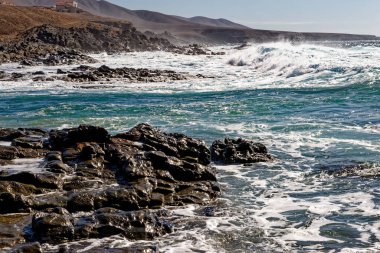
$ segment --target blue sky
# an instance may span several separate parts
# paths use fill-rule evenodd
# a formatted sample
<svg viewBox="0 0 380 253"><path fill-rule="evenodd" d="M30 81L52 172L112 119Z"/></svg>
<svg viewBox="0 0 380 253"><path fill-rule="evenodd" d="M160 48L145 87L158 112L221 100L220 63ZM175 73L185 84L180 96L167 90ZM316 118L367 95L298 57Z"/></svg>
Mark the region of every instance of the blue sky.
<svg viewBox="0 0 380 253"><path fill-rule="evenodd" d="M214 18L226 18L254 28L298 31L323 32L340 32L349 33L372 34L380 36L380 0L109 0L109 1L126 7L130 9L143 9L157 11L169 14L179 15L187 17L196 16L206 16Z"/></svg>

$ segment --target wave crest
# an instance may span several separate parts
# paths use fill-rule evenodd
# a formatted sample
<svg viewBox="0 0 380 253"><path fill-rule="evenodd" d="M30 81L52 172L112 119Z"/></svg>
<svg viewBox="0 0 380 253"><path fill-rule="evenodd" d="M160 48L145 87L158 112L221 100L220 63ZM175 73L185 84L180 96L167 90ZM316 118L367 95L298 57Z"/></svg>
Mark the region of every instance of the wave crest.
<svg viewBox="0 0 380 253"><path fill-rule="evenodd" d="M290 43L282 42L280 43L270 43L253 45L232 55L228 61L228 64L234 66L248 66L259 74L263 74L285 78L303 77L312 78L334 78L346 76L353 76L359 74L370 74L366 77L376 78L379 79L380 75L380 49L371 47L362 47L358 46L349 48L343 48L331 47L320 45L305 44L295 45Z"/></svg>

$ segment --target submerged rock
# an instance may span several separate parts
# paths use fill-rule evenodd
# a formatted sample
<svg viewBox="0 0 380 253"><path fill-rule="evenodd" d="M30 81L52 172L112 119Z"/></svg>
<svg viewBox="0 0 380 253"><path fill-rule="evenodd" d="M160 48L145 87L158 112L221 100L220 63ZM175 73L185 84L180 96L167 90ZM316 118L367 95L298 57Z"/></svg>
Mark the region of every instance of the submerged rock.
<svg viewBox="0 0 380 253"><path fill-rule="evenodd" d="M0 252L29 252L24 249L30 244L23 244L27 241L24 236L24 230L31 221L31 214L0 214ZM7 247L16 247L10 251L5 251L1 249L6 248ZM29 251L32 252L34 251Z"/></svg>
<svg viewBox="0 0 380 253"><path fill-rule="evenodd" d="M380 166L376 164L364 163L366 164L360 164L343 166L327 168L328 169L322 169L323 172L335 177L379 177L380 175Z"/></svg>
<svg viewBox="0 0 380 253"><path fill-rule="evenodd" d="M252 141L241 139L232 139L226 138L224 141L220 140L213 142L211 149L211 157L214 162L225 164L241 164L263 162L268 162L274 159L268 152L266 147L260 143L256 143Z"/></svg>

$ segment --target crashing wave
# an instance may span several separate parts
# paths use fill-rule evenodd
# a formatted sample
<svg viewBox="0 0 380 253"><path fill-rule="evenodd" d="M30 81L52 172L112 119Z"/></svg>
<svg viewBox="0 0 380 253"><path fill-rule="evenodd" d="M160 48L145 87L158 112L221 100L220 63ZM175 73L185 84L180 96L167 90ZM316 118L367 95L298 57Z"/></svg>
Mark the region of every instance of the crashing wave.
<svg viewBox="0 0 380 253"><path fill-rule="evenodd" d="M232 55L227 64L234 66L249 66L254 70L268 75L289 78L304 76L305 75L317 77L337 77L347 75L354 75L364 73L377 73L380 77L380 70L378 63L380 56L380 50L374 50L370 47L366 48L361 47L341 48L337 48L319 45L305 44L300 44L296 45L291 43L282 42L280 43L275 43L259 44L253 45Z"/></svg>

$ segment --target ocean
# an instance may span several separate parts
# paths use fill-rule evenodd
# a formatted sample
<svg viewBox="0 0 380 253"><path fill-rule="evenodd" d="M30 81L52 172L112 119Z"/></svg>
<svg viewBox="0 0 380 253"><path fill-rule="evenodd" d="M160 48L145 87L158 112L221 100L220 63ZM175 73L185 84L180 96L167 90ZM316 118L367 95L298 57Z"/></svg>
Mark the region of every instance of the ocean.
<svg viewBox="0 0 380 253"><path fill-rule="evenodd" d="M108 55L104 54L90 55L100 61L95 66L165 69L206 75L211 78L164 83L150 83L128 84L118 81L86 84L66 83L62 81L38 82L27 80L16 82L0 81L0 127L21 127L60 128L89 124L102 126L113 133L125 131L142 122L151 124L167 132L178 132L204 140L209 146L215 140L227 137L241 137L264 143L276 158L275 162L250 165L217 166L218 177L223 189L222 196L210 204L216 208L216 217L205 217L198 214L196 206L170 209L181 219L175 220L175 232L151 242L131 242L117 236L83 242L81 252L86 252L102 244L113 247L134 244L158 245L161 252L376 252L380 250L380 42L297 44L279 43L253 44L239 50L233 46L213 47L212 50L227 53L219 56L186 56L163 52L145 52ZM52 76L58 68L65 70L73 66L48 67L44 66L21 67L17 64L2 64L0 70L15 72L42 71ZM333 173L347 167L360 165L364 170L346 175Z"/></svg>

